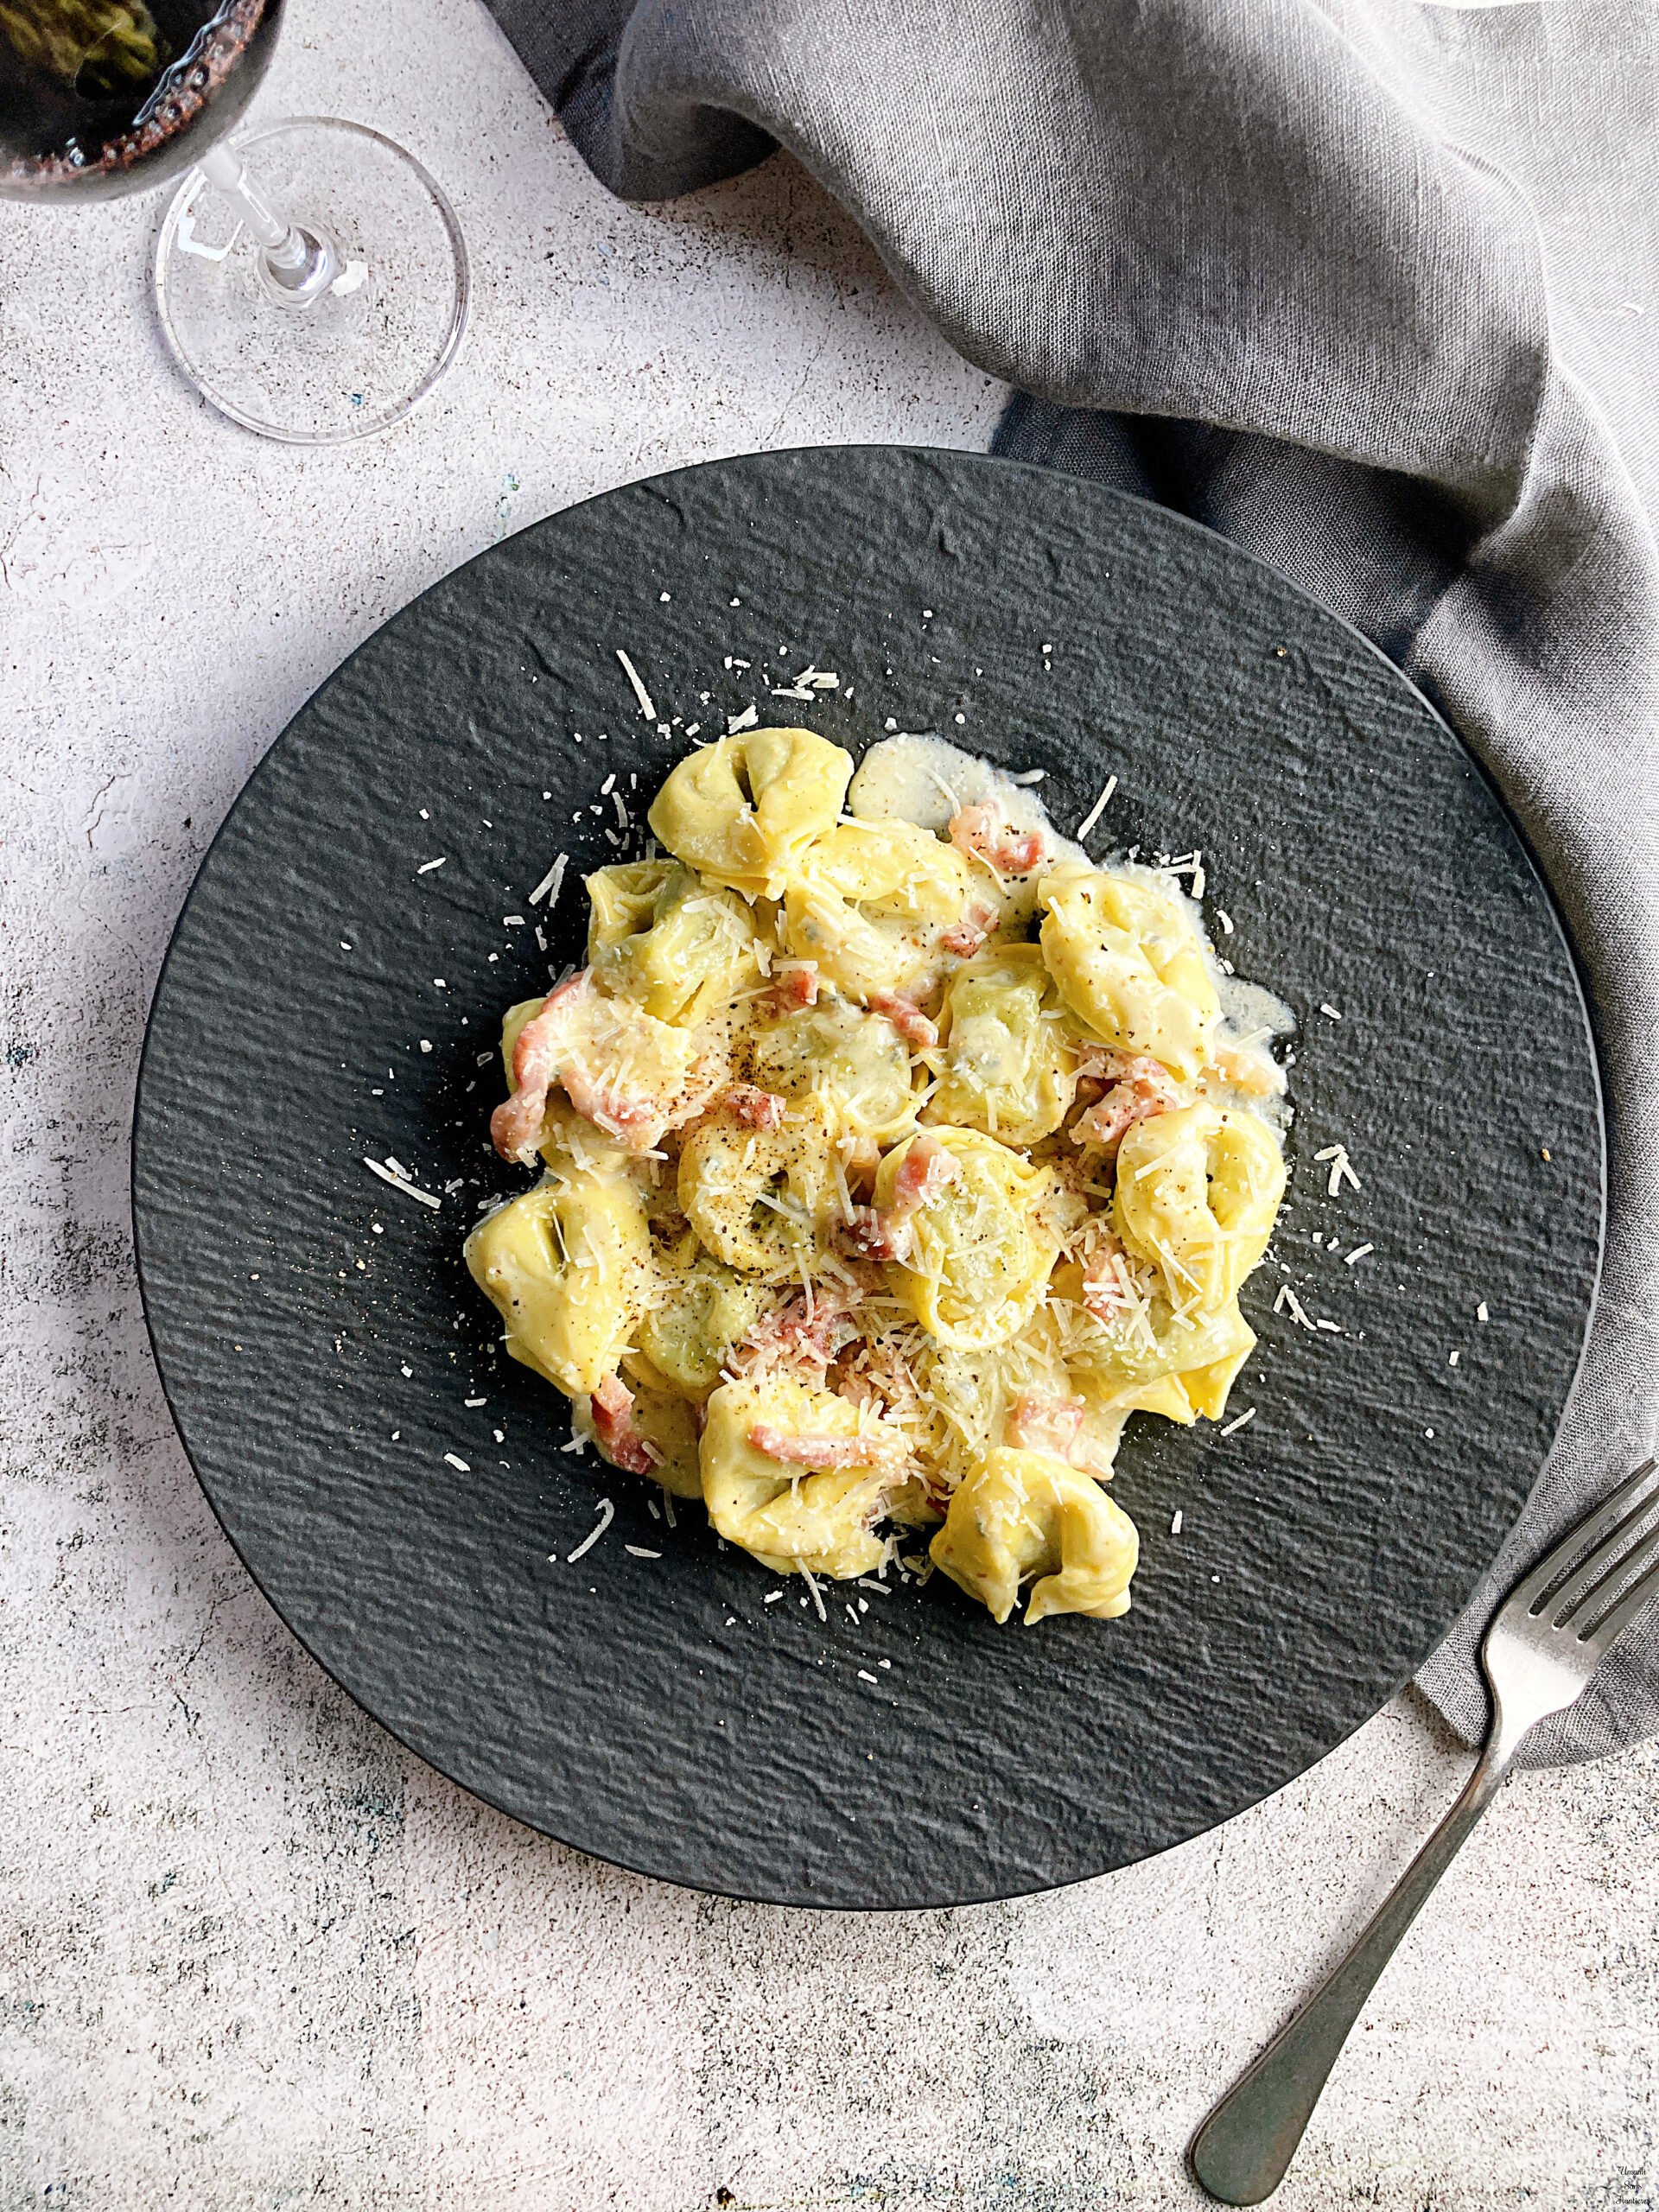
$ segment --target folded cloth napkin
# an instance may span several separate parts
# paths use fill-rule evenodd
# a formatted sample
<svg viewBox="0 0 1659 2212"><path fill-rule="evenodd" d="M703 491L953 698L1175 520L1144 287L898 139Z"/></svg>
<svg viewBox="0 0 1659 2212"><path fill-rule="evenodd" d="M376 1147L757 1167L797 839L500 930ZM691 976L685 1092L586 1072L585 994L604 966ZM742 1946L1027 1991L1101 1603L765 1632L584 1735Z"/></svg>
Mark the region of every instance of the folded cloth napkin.
<svg viewBox="0 0 1659 2212"><path fill-rule="evenodd" d="M1547 869L1573 936L1592 1004L1610 1115L1611 1199L1606 1260L1589 1351L1548 1469L1508 1545L1419 1683L1466 1740L1485 1726L1475 1644L1497 1599L1531 1560L1650 1449L1659 1410L1659 556L1609 408L1638 467L1659 412L1597 327L1649 310L1652 345L1659 296L1568 299L1542 250L1538 210L1570 245L1575 204L1625 185L1624 215L1654 230L1659 48L1649 16L1601 1L1465 12L1392 0L490 0L595 175L625 198L664 199L711 183L785 146L864 225L896 278L967 358L1018 388L995 449L1108 481L1173 506L1237 539L1361 627L1435 699L1492 772ZM1659 1727L1659 1607L1617 1651L1580 1705L1534 1734L1523 1764L1604 1756ZM1516 150L1472 150L1494 117ZM1617 145L1618 177L1584 149Z"/></svg>

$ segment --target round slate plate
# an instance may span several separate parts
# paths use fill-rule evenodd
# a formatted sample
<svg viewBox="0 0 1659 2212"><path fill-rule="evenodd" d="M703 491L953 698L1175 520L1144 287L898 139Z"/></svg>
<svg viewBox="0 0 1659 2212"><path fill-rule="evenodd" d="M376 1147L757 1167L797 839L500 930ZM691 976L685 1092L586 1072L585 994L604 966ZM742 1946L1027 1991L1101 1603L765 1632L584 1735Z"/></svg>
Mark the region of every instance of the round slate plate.
<svg viewBox="0 0 1659 2212"><path fill-rule="evenodd" d="M1580 1352L1599 1256L1603 1153L1593 1057L1569 950L1516 834L1472 761L1421 697L1357 635L1225 542L1160 511L1056 474L959 454L874 448L775 454L668 474L568 511L482 555L385 626L316 695L252 777L199 874L158 988L143 1065L134 1156L139 1262L158 1362L185 1444L231 1539L283 1617L330 1673L406 1745L495 1806L606 1859L704 1889L804 1904L910 1908L1013 1895L1094 1874L1191 1836L1283 1784L1370 1715L1434 1646L1519 1509L1552 1441ZM1273 1255L1244 1299L1262 1342L1234 1402L1255 1414L1234 1433L1132 1422L1115 1488L1144 1538L1131 1615L1001 1629L942 1580L881 1595L834 1590L827 1622L684 1508L671 1529L651 1512L652 1487L573 1454L563 1400L505 1356L459 1252L479 1200L524 1185L487 1148L499 1014L580 950L580 872L618 857L611 773L635 821L696 723L706 734L751 705L859 749L887 725L939 731L1016 770L1040 766L1056 822L1070 830L1116 773L1094 850L1203 851L1211 927L1241 972L1286 996L1297 1014L1290 1194ZM528 895L561 849L573 863L543 955ZM374 1179L362 1159L393 1155L443 1205L429 1212ZM769 696L810 662L842 679L810 705ZM1361 1181L1332 1198L1318 1154L1341 1141ZM664 723L645 719L616 658L630 653ZM576 1564L603 1496L616 1518ZM1274 1310L1283 1284L1317 1325Z"/></svg>

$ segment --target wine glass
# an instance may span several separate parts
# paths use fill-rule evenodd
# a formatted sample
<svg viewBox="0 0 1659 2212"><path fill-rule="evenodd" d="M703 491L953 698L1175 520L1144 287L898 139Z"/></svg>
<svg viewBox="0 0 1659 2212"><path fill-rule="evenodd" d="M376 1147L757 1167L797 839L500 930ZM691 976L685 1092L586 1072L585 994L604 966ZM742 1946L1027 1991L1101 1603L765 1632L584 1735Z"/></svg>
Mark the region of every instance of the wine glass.
<svg viewBox="0 0 1659 2212"><path fill-rule="evenodd" d="M152 188L198 162L165 213L156 246L153 286L163 330L180 366L213 405L249 429L289 442L317 445L361 438L397 423L429 393L460 348L468 311L469 268L458 221L442 189L412 156L376 130L328 117L296 118L226 143L270 62L283 0L0 0L0 197L43 202L85 200Z"/></svg>

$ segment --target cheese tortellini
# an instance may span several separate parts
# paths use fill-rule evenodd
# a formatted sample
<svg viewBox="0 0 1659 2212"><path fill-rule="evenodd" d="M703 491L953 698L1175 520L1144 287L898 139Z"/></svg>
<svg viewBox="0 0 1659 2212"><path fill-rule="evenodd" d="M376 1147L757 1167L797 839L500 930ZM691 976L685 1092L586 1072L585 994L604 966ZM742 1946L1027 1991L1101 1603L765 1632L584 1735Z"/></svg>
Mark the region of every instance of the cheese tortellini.
<svg viewBox="0 0 1659 2212"><path fill-rule="evenodd" d="M1131 1054L1150 1056L1182 1080L1193 1081L1203 1069L1218 1020L1219 1002L1197 922L1174 890L1129 875L1079 865L1055 869L1039 893L1046 911L1039 934L1043 956L1064 999L1086 1033Z"/></svg>
<svg viewBox="0 0 1659 2212"><path fill-rule="evenodd" d="M1072 1309L1070 1372L1091 1402L1110 1410L1154 1412L1185 1426L1202 1414L1214 1419L1224 1405L1230 1384L1257 1341L1235 1299L1210 1313L1173 1306L1166 1296L1156 1294L1139 1304L1122 1306L1097 1319L1079 1305ZM1056 1292L1076 1298L1080 1291L1079 1270L1057 1271Z"/></svg>
<svg viewBox="0 0 1659 2212"><path fill-rule="evenodd" d="M1271 1130L1252 1113L1197 1103L1144 1120L1124 1138L1119 1151L1114 1211L1118 1233L1129 1248L1161 1268L1174 1301L1195 1300L1202 1312L1212 1312L1230 1300L1266 1251L1286 1185L1285 1165Z"/></svg>
<svg viewBox="0 0 1659 2212"><path fill-rule="evenodd" d="M1049 1178L1017 1153L977 1130L950 1128L911 1140L886 1154L875 1182L877 1211L895 1208L907 1159L914 1147L932 1144L945 1163L934 1193L925 1198L912 1217L905 1255L894 1267L901 1293L918 1321L937 1342L956 1351L978 1350L1007 1342L1019 1333L1039 1304L1057 1253L1041 1217Z"/></svg>
<svg viewBox="0 0 1659 2212"><path fill-rule="evenodd" d="M671 855L709 880L752 896L776 897L789 873L836 821L853 766L845 752L808 730L787 728L758 728L725 738L688 756L671 773L648 814L651 830Z"/></svg>
<svg viewBox="0 0 1659 2212"><path fill-rule="evenodd" d="M929 1546L932 1562L1004 1624L1013 1611L1022 1583L1034 1577L1024 1615L1028 1626L1058 1612L1077 1612L1103 1619L1119 1617L1129 1609L1129 1584L1138 1560L1139 1541L1135 1525L1091 1478L1050 1453L1003 1447L990 1452L969 1471L952 1497L944 1525Z"/></svg>
<svg viewBox="0 0 1659 2212"><path fill-rule="evenodd" d="M694 1403L702 1403L716 1386L725 1365L753 1328L766 1303L766 1287L755 1276L741 1274L704 1249L695 1231L689 1231L660 1255L658 1295L639 1329L639 1351L651 1373Z"/></svg>
<svg viewBox="0 0 1659 2212"><path fill-rule="evenodd" d="M734 1271L770 1282L798 1279L816 1257L830 1229L836 1193L832 1162L833 1126L823 1098L812 1093L788 1106L775 1128L757 1128L730 1115L711 1116L690 1130L681 1148L677 1183L680 1205L708 1251Z"/></svg>
<svg viewBox="0 0 1659 2212"><path fill-rule="evenodd" d="M472 1275L503 1314L508 1351L572 1395L591 1393L616 1364L650 1290L650 1240L643 1203L635 1186L621 1174L579 1172L549 1174L538 1185L486 1216L467 1239L465 1255Z"/></svg>
<svg viewBox="0 0 1659 2212"><path fill-rule="evenodd" d="M1053 836L1033 796L937 741L895 739L853 783L849 753L806 729L753 728L700 748L672 768L649 812L655 843L588 874L588 967L508 1010L501 1035L509 1092L490 1124L502 1157L545 1169L536 1185L486 1214L466 1242L467 1265L505 1320L506 1350L571 1399L576 1437L677 1499L701 1500L714 1531L775 1573L828 1580L941 1572L1003 1622L1066 1613L1107 1621L1126 1611L1139 1549L1135 1524L1105 1491L1128 1422L1218 1421L1256 1338L1240 1300L1272 1234L1285 1188L1277 1063L1230 1025L1199 911L1167 870L1095 865Z"/></svg>
<svg viewBox="0 0 1659 2212"><path fill-rule="evenodd" d="M953 847L906 823L839 823L811 849L785 889L785 938L791 954L811 959L836 989L861 1001L878 993L907 993L935 967L940 938L969 911L973 896L967 864Z"/></svg>
<svg viewBox="0 0 1659 2212"><path fill-rule="evenodd" d="M842 1128L884 1144L893 1141L914 1120L914 1086L910 1052L890 1022L839 996L790 1014L754 1033L749 1065L755 1084L793 1099L816 1090L834 1100Z"/></svg>
<svg viewBox="0 0 1659 2212"><path fill-rule="evenodd" d="M925 1116L931 1122L972 1127L1010 1144L1033 1146L1062 1125L1076 1092L1077 1052L1056 1013L1057 996L1039 946L1017 944L971 958L954 972L944 989L941 1023L940 1081Z"/></svg>
<svg viewBox="0 0 1659 2212"><path fill-rule="evenodd" d="M724 1383L709 1400L700 1448L703 1495L714 1529L780 1572L797 1567L835 1579L874 1573L887 1558L887 1548L873 1529L901 1468L902 1446L844 1397L781 1378L763 1383Z"/></svg>
<svg viewBox="0 0 1659 2212"><path fill-rule="evenodd" d="M616 997L630 1000L658 1021L693 1028L724 1009L754 982L759 973L750 920L741 901L728 891L706 886L677 861L648 861L603 868L585 880L591 903L588 953L594 978Z"/></svg>

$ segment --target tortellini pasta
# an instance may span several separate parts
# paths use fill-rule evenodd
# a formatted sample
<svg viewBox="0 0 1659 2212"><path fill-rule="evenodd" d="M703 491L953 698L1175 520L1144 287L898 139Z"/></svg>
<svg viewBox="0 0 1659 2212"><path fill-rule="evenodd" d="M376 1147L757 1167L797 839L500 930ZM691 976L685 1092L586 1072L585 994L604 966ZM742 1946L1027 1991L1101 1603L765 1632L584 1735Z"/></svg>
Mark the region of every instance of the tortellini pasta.
<svg viewBox="0 0 1659 2212"><path fill-rule="evenodd" d="M1114 1210L1118 1232L1128 1247L1162 1268L1172 1300L1211 1313L1231 1299L1265 1252L1287 1182L1283 1160L1270 1129L1252 1113L1198 1103L1145 1119L1128 1133L1119 1149Z"/></svg>
<svg viewBox="0 0 1659 2212"><path fill-rule="evenodd" d="M649 813L650 828L670 853L709 880L751 896L777 896L789 871L836 821L853 766L847 753L808 730L788 728L756 728L718 741L686 757L670 774Z"/></svg>
<svg viewBox="0 0 1659 2212"><path fill-rule="evenodd" d="M730 892L705 885L677 861L648 861L608 867L585 879L591 905L588 952L594 978L613 995L631 1001L659 1021L692 1028L724 1009L754 982L759 973L750 920L742 903Z"/></svg>
<svg viewBox="0 0 1659 2212"><path fill-rule="evenodd" d="M1009 1144L1033 1146L1060 1127L1075 1096L1077 1053L1056 1014L1056 994L1039 946L1017 944L971 958L956 970L945 988L941 1020L940 1080L925 1116L931 1122L977 1128Z"/></svg>
<svg viewBox="0 0 1659 2212"><path fill-rule="evenodd" d="M615 1366L646 1298L650 1282L650 1244L643 1204L636 1187L622 1174L576 1173L548 1175L539 1185L485 1217L468 1238L464 1254L472 1275L503 1314L508 1352L572 1395L591 1393Z"/></svg>
<svg viewBox="0 0 1659 2212"><path fill-rule="evenodd" d="M890 1022L838 997L792 1013L754 1033L749 1065L754 1083L792 1098L816 1090L832 1100L842 1130L883 1143L892 1142L913 1119L913 1084L910 1052Z"/></svg>
<svg viewBox="0 0 1659 2212"><path fill-rule="evenodd" d="M842 1396L785 1380L722 1384L709 1399L701 1446L702 1494L715 1531L782 1572L797 1566L835 1579L873 1573L886 1560L886 1545L872 1531L902 1465L902 1446ZM757 1437L793 1453L787 1459L758 1447Z"/></svg>
<svg viewBox="0 0 1659 2212"><path fill-rule="evenodd" d="M1216 1030L1220 1007L1200 934L1190 912L1173 890L1141 878L1084 866L1057 867L1041 887L1043 956L1064 999L1087 1033L1129 1054L1150 1056L1183 1081L1193 1081L1201 1071Z"/></svg>
<svg viewBox="0 0 1659 2212"><path fill-rule="evenodd" d="M969 911L973 896L966 864L953 847L907 823L887 822L868 824L840 823L812 848L786 883L784 897L785 938L791 954L811 960L836 988L857 999L908 991L935 966L939 939Z"/></svg>
<svg viewBox="0 0 1659 2212"><path fill-rule="evenodd" d="M631 1412L633 1426L651 1449L654 1459L652 1478L676 1497L699 1501L702 1497L700 1442L696 1413L691 1403L672 1389L665 1389L646 1383L633 1393Z"/></svg>
<svg viewBox="0 0 1659 2212"><path fill-rule="evenodd" d="M517 1158L538 1142L545 1150L561 1115L551 1085L562 1085L568 1103L590 1128L631 1150L651 1149L696 1097L696 1041L690 1031L658 1019L627 999L610 996L595 986L591 970L567 978L541 1001L524 1001L510 1010L503 1037L511 1098L493 1118L493 1132L504 1115L513 1116L509 1150ZM520 1146L517 1112L528 1101L531 1109Z"/></svg>
<svg viewBox="0 0 1659 2212"><path fill-rule="evenodd" d="M1129 1585L1138 1560L1139 1539L1134 1524L1093 1478L1049 1453L1001 1447L990 1452L971 1469L952 1497L944 1526L932 1539L929 1554L936 1567L986 1605L1000 1625L1013 1611L1022 1583L1034 1576L1024 1617L1029 1626L1052 1614L1073 1612L1106 1619L1118 1617L1130 1609Z"/></svg>
<svg viewBox="0 0 1659 2212"><path fill-rule="evenodd" d="M741 1274L703 1249L695 1232L687 1232L660 1271L657 1294L639 1329L639 1350L653 1374L692 1402L702 1402L715 1389L729 1358L754 1326L766 1300L765 1287L753 1276Z"/></svg>
<svg viewBox="0 0 1659 2212"><path fill-rule="evenodd" d="M910 1220L906 1256L893 1265L900 1292L920 1325L942 1344L957 1351L979 1350L1007 1341L1020 1332L1039 1304L1056 1254L1040 1217L1047 1176L1004 1145L976 1130L948 1128L907 1141L884 1158L875 1185L876 1210L893 1210L899 1199L901 1175L913 1145L936 1144L949 1165L935 1194L925 1198Z"/></svg>
<svg viewBox="0 0 1659 2212"><path fill-rule="evenodd" d="M832 1153L835 1129L823 1098L812 1093L795 1102L773 1129L752 1127L732 1116L716 1116L699 1123L683 1141L677 1179L680 1205L706 1249L730 1268L771 1282L798 1279L818 1252L829 1230L836 1194Z"/></svg>
<svg viewBox="0 0 1659 2212"><path fill-rule="evenodd" d="M1267 1248L1285 1187L1277 1062L1229 1027L1198 910L1166 873L1094 864L1054 839L1033 791L930 739L854 781L848 753L808 730L754 728L702 747L671 771L649 813L657 846L588 874L588 966L508 1011L501 1037L511 1096L494 1108L491 1135L503 1158L546 1166L538 1184L485 1217L466 1243L468 1268L505 1319L508 1351L573 1400L575 1433L624 1471L704 1507L714 1531L773 1573L830 1580L938 1569L1004 1621L1068 1612L1106 1621L1127 1611L1139 1547L1134 1523L1105 1492L1127 1422L1218 1421L1255 1339L1239 1294Z"/></svg>
<svg viewBox="0 0 1659 2212"><path fill-rule="evenodd" d="M1105 1319L1075 1319L1070 1344L1070 1370L1093 1402L1109 1409L1153 1411L1187 1426L1200 1414L1216 1419L1224 1407L1230 1382L1257 1341L1235 1299L1211 1312L1186 1312L1172 1306L1166 1294L1157 1294L1133 1306L1125 1305ZM1077 1269L1057 1270L1055 1289L1068 1297L1078 1294Z"/></svg>

